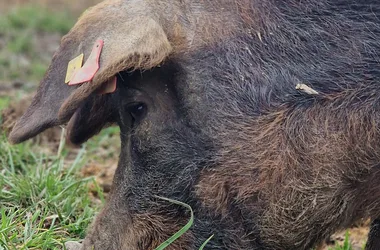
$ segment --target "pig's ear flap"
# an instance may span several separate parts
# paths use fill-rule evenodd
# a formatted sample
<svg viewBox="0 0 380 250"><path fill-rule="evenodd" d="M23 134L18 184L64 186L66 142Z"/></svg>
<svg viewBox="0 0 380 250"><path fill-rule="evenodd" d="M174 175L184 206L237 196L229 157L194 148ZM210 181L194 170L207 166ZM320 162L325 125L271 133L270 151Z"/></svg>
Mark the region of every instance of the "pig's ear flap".
<svg viewBox="0 0 380 250"><path fill-rule="evenodd" d="M114 113L116 110L113 105L112 95L101 95L101 96L93 94L85 100L75 112L71 118L68 124L67 129L67 136L68 140L74 144L79 144L83 143L101 131L102 128L108 124L116 122L116 117Z"/></svg>
<svg viewBox="0 0 380 250"><path fill-rule="evenodd" d="M99 107L96 97L89 99L87 104L82 103L87 99L119 72L128 69L149 69L158 65L172 52L172 47L161 25L156 21L155 14L149 13L149 6L135 6L134 1L116 0L108 0L99 4L85 12L70 32L62 39L60 47L55 55L47 72L39 87L37 94L34 98L31 105L16 124L10 135L9 140L14 143L19 143L36 135L48 128L68 122L73 115L82 104L87 107ZM80 85L70 86L65 83L68 64L72 59L83 53L85 64L89 59L91 52L97 41L101 41L104 45L100 53L99 66L91 80ZM79 139L77 129L72 132L72 137L78 141L83 141L88 135ZM83 121L86 113L79 114L72 124ZM99 121L94 116L90 118ZM96 103L90 104L91 101Z"/></svg>

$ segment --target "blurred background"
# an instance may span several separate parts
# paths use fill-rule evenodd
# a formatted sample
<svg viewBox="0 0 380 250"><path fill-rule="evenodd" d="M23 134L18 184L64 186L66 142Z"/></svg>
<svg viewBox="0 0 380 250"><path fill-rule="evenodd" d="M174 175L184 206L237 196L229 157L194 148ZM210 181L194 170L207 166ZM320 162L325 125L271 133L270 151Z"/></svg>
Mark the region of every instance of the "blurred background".
<svg viewBox="0 0 380 250"><path fill-rule="evenodd" d="M74 14L72 15L77 15L81 13L87 8L96 4L102 1L98 0L10 0L12 1L6 0L1 0L0 3L0 10L7 10L13 7L15 7L25 5L36 5L43 6L52 10L56 11L65 10L70 12Z"/></svg>
<svg viewBox="0 0 380 250"><path fill-rule="evenodd" d="M49 63L54 52L57 48L62 35L66 34L76 21L78 17L84 10L101 1L97 0L82 0L78 1L68 0L7 0L0 0L0 85L3 89L9 87L10 82L18 86L21 84L30 87L40 80L44 73Z"/></svg>
<svg viewBox="0 0 380 250"><path fill-rule="evenodd" d="M1 133L0 144L0 217L2 221L0 229L0 249L59 249L64 241L70 239L76 240L84 237L86 228L109 192L118 157L119 146L118 135L118 128L112 127L106 129L81 147L64 145L62 128L53 128L21 146L10 146L6 140L6 135L30 103L34 93L48 66L54 53L58 47L61 37L68 32L83 11L101 1L99 0L0 0L0 129ZM332 249L336 250L363 249L369 227L358 225L350 230L349 237L343 232L331 237L330 246L325 245L318 249ZM72 193L63 187L75 185L79 185ZM77 199L66 199L72 195L77 196ZM66 169L78 169L68 173ZM40 166L42 162L47 162L47 165ZM43 172L36 170L38 165ZM52 183L48 183L49 178L53 179ZM36 211L43 211L35 216ZM54 171L52 177L49 171ZM63 186L59 189L59 182Z"/></svg>

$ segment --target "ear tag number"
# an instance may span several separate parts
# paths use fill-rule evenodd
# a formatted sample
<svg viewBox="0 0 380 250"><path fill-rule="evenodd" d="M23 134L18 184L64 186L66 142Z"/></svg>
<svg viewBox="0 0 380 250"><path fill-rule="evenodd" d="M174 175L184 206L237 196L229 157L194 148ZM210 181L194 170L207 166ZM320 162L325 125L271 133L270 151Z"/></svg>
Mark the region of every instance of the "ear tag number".
<svg viewBox="0 0 380 250"><path fill-rule="evenodd" d="M94 45L94 46L90 55L85 63L82 68L75 72L72 78L68 84L69 85L75 85L91 81L94 77L94 76L99 69L99 61L101 52L104 44L104 40L97 40Z"/></svg>
<svg viewBox="0 0 380 250"><path fill-rule="evenodd" d="M65 83L69 83L76 71L82 68L83 61L84 55L83 53L81 54L75 58L71 60L68 64L67 72L66 74Z"/></svg>

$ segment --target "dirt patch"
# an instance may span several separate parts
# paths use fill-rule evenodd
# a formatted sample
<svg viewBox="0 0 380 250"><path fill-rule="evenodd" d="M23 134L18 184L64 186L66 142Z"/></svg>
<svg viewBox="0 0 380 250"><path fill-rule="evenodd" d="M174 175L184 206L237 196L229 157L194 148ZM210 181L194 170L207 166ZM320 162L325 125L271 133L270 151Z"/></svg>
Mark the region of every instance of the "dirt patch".
<svg viewBox="0 0 380 250"><path fill-rule="evenodd" d="M0 128L7 134L11 131L15 124L18 119L20 118L32 101L33 95L27 95L17 102L11 102L8 108L4 109L1 114L2 118L2 124L0 124ZM34 143L41 145L46 145L47 148L49 148L49 151L52 150L56 151L60 142L62 131L61 127L56 127L47 130L41 134L37 136L32 139ZM9 94L10 96L13 94Z"/></svg>
<svg viewBox="0 0 380 250"><path fill-rule="evenodd" d="M117 167L117 162L116 162L109 164L105 165L95 164L94 163L86 165L87 166L83 167L81 172L83 176L94 176L96 181L101 188L102 186L102 188L106 195L110 192L112 184L114 174ZM96 193L95 187L93 187L94 193Z"/></svg>

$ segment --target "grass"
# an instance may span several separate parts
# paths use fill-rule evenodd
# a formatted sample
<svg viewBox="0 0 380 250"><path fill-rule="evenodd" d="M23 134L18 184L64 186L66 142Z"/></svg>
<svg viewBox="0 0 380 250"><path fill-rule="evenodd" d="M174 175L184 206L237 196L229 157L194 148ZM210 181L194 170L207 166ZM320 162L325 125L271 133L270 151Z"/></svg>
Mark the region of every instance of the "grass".
<svg viewBox="0 0 380 250"><path fill-rule="evenodd" d="M190 217L188 222L177 232L164 242L159 245L155 250L163 250L184 234L191 228L194 222L194 215L192 207L182 202L170 199L164 197L156 196L156 198L175 204L183 207L190 211ZM214 235L212 235L203 243L199 249L199 250L203 250L207 243L212 239Z"/></svg>
<svg viewBox="0 0 380 250"><path fill-rule="evenodd" d="M114 127L109 127L102 130L97 136L92 138L86 143L87 147L88 154L91 155L93 160L99 163L104 163L105 160L114 159L118 159L119 155L119 143L120 145L119 137L120 129L116 126L112 126Z"/></svg>
<svg viewBox="0 0 380 250"><path fill-rule="evenodd" d="M57 32L63 34L67 33L71 28L73 24L72 18L69 13L65 11L61 12L57 12L52 13L47 9L37 5L26 5L21 8L17 8L13 9L4 16L0 21L0 29L9 31L12 30L16 33L22 31L23 34L25 31L42 32Z"/></svg>
<svg viewBox="0 0 380 250"><path fill-rule="evenodd" d="M344 241L342 245L340 245L336 243L336 244L333 248L329 248L329 250L351 250L353 249L351 244L350 241L349 236L349 232L347 231L346 230L345 237ZM365 245L364 247L363 245L363 250L364 250Z"/></svg>
<svg viewBox="0 0 380 250"><path fill-rule="evenodd" d="M0 75L5 79L12 79L31 81L39 81L43 76L51 59L51 55L53 51L46 53L46 47L51 46L56 43L53 38L59 39L62 35L67 33L76 21L67 11L59 11L53 12L47 9L37 5L28 5L13 9L4 15L0 15L0 47L4 46L5 49L0 50ZM39 38L50 35L50 39L42 40Z"/></svg>
<svg viewBox="0 0 380 250"><path fill-rule="evenodd" d="M80 151L74 161L70 163L66 163L64 155L39 155L34 152L31 142L13 146L9 145L3 135L0 142L0 215L1 219L0 230L0 246L4 249L58 249L63 246L63 242L73 239L83 238L87 227L92 220L97 210L97 206L92 201L89 195L90 190L89 183L96 184L93 178L82 178L77 174L78 170L85 163L84 150ZM99 195L103 196L99 188L98 188Z"/></svg>
<svg viewBox="0 0 380 250"><path fill-rule="evenodd" d="M163 250L171 244L189 230L193 224L194 220L194 216L193 209L189 205L182 202L157 196L158 199L161 199L168 202L184 207L190 211L190 218L186 225L184 226L177 232L164 242L157 247L156 250Z"/></svg>
<svg viewBox="0 0 380 250"><path fill-rule="evenodd" d="M99 208L89 194L91 192L102 198L103 196L93 177L84 178L79 175L79 170L90 157L85 149L81 149L73 161L66 158L67 150L61 150L57 153L48 155L39 153L39 145L34 145L30 142L14 146L8 143L3 131L0 131L0 250L27 249L61 249L65 241L84 238L86 230ZM55 12L36 6L29 5L13 9L4 15L0 15L0 47L6 48L0 50L0 84L6 84L10 82L33 82L32 91L36 88L37 83L42 77L51 59L53 51L47 52L46 45L57 46L61 36L68 32L76 20L67 12ZM6 95L0 96L0 112L9 105L10 101L16 99L21 93L12 92L12 96ZM106 131L94 140L101 142L111 133ZM88 147L89 151L94 151L94 144ZM28 89L22 89L18 91L24 92L31 91Z"/></svg>

